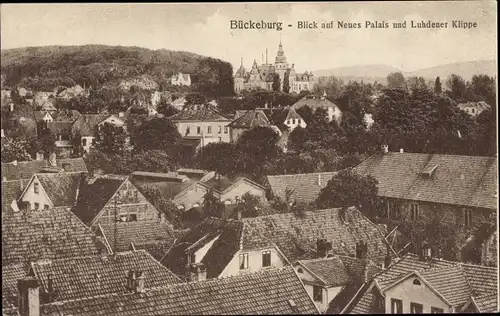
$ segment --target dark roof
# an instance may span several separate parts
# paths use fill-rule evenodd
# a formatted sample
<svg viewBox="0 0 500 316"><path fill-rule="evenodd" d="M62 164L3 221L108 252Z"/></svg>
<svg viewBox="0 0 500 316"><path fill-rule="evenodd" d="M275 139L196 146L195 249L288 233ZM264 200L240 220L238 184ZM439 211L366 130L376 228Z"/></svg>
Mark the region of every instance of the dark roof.
<svg viewBox="0 0 500 316"><path fill-rule="evenodd" d="M230 119L222 115L218 110L211 106L207 104L203 105L193 105L185 106L182 111L169 117L170 120L175 121L229 121Z"/></svg>
<svg viewBox="0 0 500 316"><path fill-rule="evenodd" d="M72 110L66 111L63 110L52 113L52 118L53 116L54 121L63 122L69 122L73 123L74 122L79 118L80 118L82 114L80 114L80 112L76 110Z"/></svg>
<svg viewBox="0 0 500 316"><path fill-rule="evenodd" d="M210 189L211 189L220 193L224 192L232 186L240 181L246 181L254 185L263 189L264 189L262 186L248 179L243 177L239 177L231 178L225 176L219 175L218 178L214 177L211 178L205 181L201 182L200 183L206 186Z"/></svg>
<svg viewBox="0 0 500 316"><path fill-rule="evenodd" d="M208 250L206 254L200 261L205 264L207 271L207 278L214 278L219 276L238 250L240 249L240 241L242 236L243 224L241 221L231 220L225 220L217 218L208 218L194 227L177 241L172 248L161 261L165 265L171 270L178 275L184 275L186 264L186 254L197 250L216 238L219 237Z"/></svg>
<svg viewBox="0 0 500 316"><path fill-rule="evenodd" d="M348 272L342 261L339 257L332 257L330 258L323 258L307 260L298 261L303 265L311 272L322 281L325 286L341 286L345 285L351 281L351 277Z"/></svg>
<svg viewBox="0 0 500 316"><path fill-rule="evenodd" d="M22 192L21 187L21 181L19 180L15 180L11 181L2 181L1 185L2 197L2 213L5 211L10 210L10 205L12 201L17 200ZM25 181L24 181L24 185L25 185L29 182Z"/></svg>
<svg viewBox="0 0 500 316"><path fill-rule="evenodd" d="M110 246L116 251L127 251L130 247L131 243L133 243L136 249L145 249L152 252L157 258L161 258L173 244L175 239L171 225L167 222L160 222L157 220L141 220L143 221L131 222L116 222L115 225L105 225L101 226ZM115 230L116 232L116 247L115 244Z"/></svg>
<svg viewBox="0 0 500 316"><path fill-rule="evenodd" d="M307 203L314 202L318 197L320 192L337 173L335 172L323 172L319 173L294 174L284 175L268 175L267 178L273 194L283 200L286 200L286 190L289 189L293 191L291 198L296 200L299 203Z"/></svg>
<svg viewBox="0 0 500 316"><path fill-rule="evenodd" d="M31 264L32 269L42 288L46 291L48 290L48 278L52 280L53 289L58 291L58 301L70 300L114 293L123 293L126 289L126 275L129 270L137 270L145 273L145 289L151 289L183 282L144 250L108 254L101 256L91 256L67 258L54 260L40 260Z"/></svg>
<svg viewBox="0 0 500 316"><path fill-rule="evenodd" d="M23 263L18 263L14 264L2 265L2 309L15 307L17 304L18 289L17 288L17 281L27 275L28 269L27 265Z"/></svg>
<svg viewBox="0 0 500 316"><path fill-rule="evenodd" d="M11 211L2 213L2 258L3 264L20 263L27 263L31 261L42 259L54 259L88 255L92 255L100 253L102 248L95 235L67 208L53 208L48 210L26 211L15 212Z"/></svg>
<svg viewBox="0 0 500 316"><path fill-rule="evenodd" d="M302 283L291 267L280 269L271 269L255 273L200 282L175 285L164 289L153 290L135 294L120 294L74 301L68 301L63 304L54 303L42 307L41 315L72 315L77 316L102 314L107 315L188 315L283 314L317 314L318 310L306 291Z"/></svg>
<svg viewBox="0 0 500 316"><path fill-rule="evenodd" d="M377 226L359 212L355 207L346 210L346 223L340 217L341 208L310 211L305 211L302 216L291 213L277 214L243 219L245 226L245 232L243 238L243 249L258 248L264 237L275 243L288 259L290 262L300 258L303 253L309 250L316 250L317 239L325 239L332 244L332 250L334 254L340 255L355 256L356 252L356 244L361 241L367 243L368 251L367 256L377 264L383 262L387 254L388 246L384 237ZM396 255L391 251L390 256L394 257Z"/></svg>
<svg viewBox="0 0 500 316"><path fill-rule="evenodd" d="M325 98L314 98L314 99L306 97L298 101L291 106L293 109L297 109L303 106L308 106L313 109L318 108L323 108L327 107L338 108L338 106L332 102Z"/></svg>
<svg viewBox="0 0 500 316"><path fill-rule="evenodd" d="M399 280L405 278L413 273L417 273L446 299L453 305L462 305L472 296L477 296L488 295L494 293L498 295L497 283L498 277L497 268L477 265L466 264L438 259L422 260L416 255L409 253L385 270L376 276L374 280L382 291ZM353 313L373 313L372 304L375 297L373 291L368 291L371 287L361 292L353 301L346 312Z"/></svg>
<svg viewBox="0 0 500 316"><path fill-rule="evenodd" d="M177 195L197 182L196 180L189 179L183 182L173 181L161 181L161 179L150 179L152 180L141 178L143 179L138 179L134 177L131 181L136 185L138 189L143 190L147 188L153 188L158 190L164 198L169 199L174 199L176 195Z"/></svg>
<svg viewBox="0 0 500 316"><path fill-rule="evenodd" d="M108 114L83 114L75 121L72 128L74 132L78 132L82 136L94 136L96 128L100 123L112 115Z"/></svg>
<svg viewBox="0 0 500 316"><path fill-rule="evenodd" d="M35 160L31 161L16 162L18 163L15 166L12 162L8 163L2 163L1 166L2 176L8 180L31 179L34 173L39 173L44 167L49 166L48 162L45 160ZM68 172L88 172L83 158L68 158L64 159L57 159L56 163L58 168L62 170L64 164L68 164Z"/></svg>
<svg viewBox="0 0 500 316"><path fill-rule="evenodd" d="M82 184L85 178L81 173L38 173L36 177L52 202L54 207L66 206L71 207L76 204L77 197L76 195Z"/></svg>
<svg viewBox="0 0 500 316"><path fill-rule="evenodd" d="M479 313L491 313L498 312L498 295L497 293L493 293L491 294L484 295L477 297L473 297L474 302L477 308Z"/></svg>
<svg viewBox="0 0 500 316"><path fill-rule="evenodd" d="M120 187L126 180L126 178L108 177L98 177L97 179L80 190L78 203L72 211L85 223L89 225L115 194Z"/></svg>
<svg viewBox="0 0 500 316"><path fill-rule="evenodd" d="M497 208L497 197L495 196L497 188L497 158L491 157L469 156L389 152L384 154L380 153L369 158L354 169L362 174L370 174L378 180L378 194L384 197L440 203L493 209ZM422 172L432 172L431 176L424 176Z"/></svg>
<svg viewBox="0 0 500 316"><path fill-rule="evenodd" d="M270 124L269 120L263 111L259 110L249 110L242 115L238 117L227 126L234 128L250 129L255 127L264 126L269 126Z"/></svg>

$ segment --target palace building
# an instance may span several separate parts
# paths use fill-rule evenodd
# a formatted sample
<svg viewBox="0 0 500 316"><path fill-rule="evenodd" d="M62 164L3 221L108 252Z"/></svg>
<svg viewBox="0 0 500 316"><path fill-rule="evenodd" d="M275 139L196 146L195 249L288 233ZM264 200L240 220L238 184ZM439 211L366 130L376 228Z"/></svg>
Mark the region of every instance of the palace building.
<svg viewBox="0 0 500 316"><path fill-rule="evenodd" d="M235 92L238 93L244 90L262 89L271 91L273 88L273 82L275 75L278 75L280 79L280 91L288 92L283 90L285 79L287 77L289 84L289 92L299 93L302 91L312 91L314 84L314 77L312 73L307 71L304 73L295 73L294 63L290 65L287 61L281 42L280 42L274 63L268 63L267 48L266 51L266 60L262 65L258 65L255 58L252 67L248 72L243 65L243 60L241 60L241 64L234 77L234 82Z"/></svg>

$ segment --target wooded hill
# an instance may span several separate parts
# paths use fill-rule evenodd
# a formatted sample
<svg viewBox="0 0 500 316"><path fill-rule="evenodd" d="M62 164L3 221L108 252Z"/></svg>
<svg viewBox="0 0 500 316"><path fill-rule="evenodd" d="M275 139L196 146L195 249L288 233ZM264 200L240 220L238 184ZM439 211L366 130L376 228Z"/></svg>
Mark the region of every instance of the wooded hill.
<svg viewBox="0 0 500 316"><path fill-rule="evenodd" d="M153 50L136 47L131 47L96 45L86 45L84 46L60 46L30 47L11 49L1 51L1 64L2 86L8 87L21 86L39 91L50 91L59 86L71 87L76 84L90 86L97 88L103 85L117 85L123 80L129 80L142 77L147 77L155 81L161 90L169 84L171 75L178 72L191 74L192 90L208 95L228 96L233 94L232 67L230 63L221 60L203 56L188 52L165 50L167 49Z"/></svg>

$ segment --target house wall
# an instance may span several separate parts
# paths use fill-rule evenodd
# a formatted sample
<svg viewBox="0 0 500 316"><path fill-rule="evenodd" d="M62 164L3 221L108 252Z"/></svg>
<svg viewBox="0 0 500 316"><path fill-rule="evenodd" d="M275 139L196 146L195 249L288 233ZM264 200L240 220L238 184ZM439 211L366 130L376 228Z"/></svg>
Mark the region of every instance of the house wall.
<svg viewBox="0 0 500 316"><path fill-rule="evenodd" d="M127 216L131 214L137 214L137 222L132 221L127 224L131 226L140 221L149 221L156 220L160 222L167 222L166 216L155 208L152 204L148 202L144 196L140 192L129 180L126 180L112 198L106 204L103 209L104 210L99 217L94 220L91 227L96 228L100 224L105 230L107 226L114 226L115 220L119 220L122 215ZM110 246L114 248L114 244ZM116 209L115 206L115 199L116 201Z"/></svg>
<svg viewBox="0 0 500 316"><path fill-rule="evenodd" d="M385 307L386 313L391 314L391 299L393 298L402 300L404 314L410 314L410 302L418 303L423 305L423 313L431 313L431 307L442 308L446 314L446 312L452 312L445 302L423 282L419 285L414 285L413 281L416 277L410 277L389 289L385 293Z"/></svg>
<svg viewBox="0 0 500 316"><path fill-rule="evenodd" d="M230 138L231 142L236 143L241 135L246 131L249 129L235 128L230 128Z"/></svg>
<svg viewBox="0 0 500 316"><path fill-rule="evenodd" d="M263 248L263 249L247 251L245 250L241 250L236 253L233 258L219 276L222 277L238 275L256 272L263 269L275 268L279 268L283 267L287 264L284 258L277 252L275 248ZM248 253L248 269L242 270L239 269L239 255L244 253ZM262 267L262 255L263 251L271 251L271 267Z"/></svg>
<svg viewBox="0 0 500 316"><path fill-rule="evenodd" d="M497 231L495 231L483 244L482 248L481 257L481 263L482 265L493 266L497 266L497 251L498 244L497 235Z"/></svg>
<svg viewBox="0 0 500 316"><path fill-rule="evenodd" d="M215 121L211 122L205 121L178 121L174 123L177 125L178 130L182 137L191 136L202 137L202 132L206 139L212 138L215 141L230 142L229 128L225 129L225 127L231 122L227 121ZM200 134L197 133L197 129L198 125L202 129ZM211 133L208 133L208 129L209 125L211 128ZM190 128L189 133L186 133L188 127ZM221 128L221 132L219 134L219 127ZM204 143L207 144L207 142Z"/></svg>
<svg viewBox="0 0 500 316"><path fill-rule="evenodd" d="M303 119L289 119L284 122L285 125L289 128L289 132L293 131L297 126L300 126L302 128L306 128L307 124L306 123Z"/></svg>
<svg viewBox="0 0 500 316"><path fill-rule="evenodd" d="M335 119L339 123L342 117L342 113L338 107L328 107L327 112L329 121L331 121Z"/></svg>
<svg viewBox="0 0 500 316"><path fill-rule="evenodd" d="M198 203L201 205L207 192L207 190L204 186L197 184L196 184L174 199L173 202L175 205L179 206L183 205L185 210L187 210L191 209L193 204Z"/></svg>
<svg viewBox="0 0 500 316"><path fill-rule="evenodd" d="M113 115L111 115L111 116L107 118L98 125L101 126L105 123L109 123L115 126L120 127L124 126L125 123L120 119L119 119Z"/></svg>
<svg viewBox="0 0 500 316"><path fill-rule="evenodd" d="M82 136L81 139L82 145L85 152L87 153L89 152L91 147L92 147L93 141L95 137L91 136ZM84 141L85 139L85 143Z"/></svg>
<svg viewBox="0 0 500 316"><path fill-rule="evenodd" d="M220 236L221 235L218 235L205 245L197 251L195 253L195 261L196 263L200 263L214 243Z"/></svg>
<svg viewBox="0 0 500 316"><path fill-rule="evenodd" d="M35 203L39 203L39 209L43 209L47 205L51 207L53 206L47 194L40 183L37 181L39 180L35 177L32 182L31 181L29 185L23 196L21 197L21 201L25 202L29 202L31 210L35 210ZM38 183L39 185L39 189L38 193L35 193L34 189L35 183Z"/></svg>
<svg viewBox="0 0 500 316"><path fill-rule="evenodd" d="M259 197L264 200L265 198L265 190L262 188L257 187L245 181L240 181L238 184L233 187L227 192L220 196L220 200L222 201L231 200L232 202L236 202L236 197L237 197L241 198L244 194L248 192L252 195Z"/></svg>

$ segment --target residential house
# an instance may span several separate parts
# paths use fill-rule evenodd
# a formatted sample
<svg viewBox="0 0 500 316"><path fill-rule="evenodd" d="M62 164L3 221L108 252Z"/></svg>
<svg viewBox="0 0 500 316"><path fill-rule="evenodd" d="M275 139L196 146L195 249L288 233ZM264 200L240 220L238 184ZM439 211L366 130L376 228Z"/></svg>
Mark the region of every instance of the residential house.
<svg viewBox="0 0 500 316"><path fill-rule="evenodd" d="M131 174L133 183L140 188L155 188L161 193L163 197L171 201L181 210L188 211L194 208L200 208L203 204L204 198L210 190L215 197L225 204L234 204L241 199L242 196L247 193L260 198L265 202L265 188L258 184L244 177L229 178L221 175L217 175L213 172L194 170L179 169L178 171L166 173L135 172Z"/></svg>
<svg viewBox="0 0 500 316"><path fill-rule="evenodd" d="M79 193L79 198L73 212L88 226L106 239L114 251L126 251L132 242L136 248L149 250L159 248L168 248L173 242L174 238L172 225L168 221L165 215L153 206L127 177L107 175L90 179L87 186L83 186Z"/></svg>
<svg viewBox="0 0 500 316"><path fill-rule="evenodd" d="M342 112L337 105L330 101L326 97L326 93L324 93L322 97L318 98L314 96L307 96L296 102L291 107L296 110L302 107L307 105L314 111L320 108L326 110L327 112L328 119L330 122L334 120L338 123L340 123L342 116Z"/></svg>
<svg viewBox="0 0 500 316"><path fill-rule="evenodd" d="M51 115L51 112L49 111L34 111L34 116L35 122L39 122L41 121L47 124L48 123L50 123L54 121L53 115L55 113L53 110Z"/></svg>
<svg viewBox="0 0 500 316"><path fill-rule="evenodd" d="M433 154L394 152L389 152L387 146L383 146L382 152L374 155L363 162L354 169L357 173L374 176L378 183L378 195L385 200L385 216L394 220L419 221L429 222L437 216L441 222L456 228L465 239L487 224L495 224L497 211L497 188L498 180L497 157L466 156ZM459 248L463 247L466 241L460 239L456 241ZM471 258L461 258L466 261Z"/></svg>
<svg viewBox="0 0 500 316"><path fill-rule="evenodd" d="M237 111L235 118L228 126L230 129L230 136L231 142L236 142L239 138L244 132L256 127L270 127L271 124L269 120L262 110L249 110L241 114L241 111Z"/></svg>
<svg viewBox="0 0 500 316"><path fill-rule="evenodd" d="M240 220L216 218L210 217L192 228L180 238L165 256L160 260L164 265L179 276L188 279L190 275L190 265L202 263L206 269L206 278L217 278L251 273L274 268L280 268L290 264L274 243L252 235L250 227Z"/></svg>
<svg viewBox="0 0 500 316"><path fill-rule="evenodd" d="M144 250L130 251L109 254L85 256L48 260L44 259L32 262L28 274L38 280L43 294L49 294L57 292L57 296L53 301L60 301L75 300L111 294L120 294L126 291L127 279L129 271L136 271L143 274L143 282L142 286L144 290L152 289L181 283L182 281Z"/></svg>
<svg viewBox="0 0 500 316"><path fill-rule="evenodd" d="M299 126L302 128L306 128L307 124L303 118L298 114L294 108L286 107L285 108L271 109L269 111L270 118L273 123L278 127L282 126L286 126L288 132L292 132L295 128Z"/></svg>
<svg viewBox="0 0 500 316"><path fill-rule="evenodd" d="M300 205L306 205L315 202L318 197L320 192L337 173L335 172L322 172L318 173L297 174L281 175L268 175L267 179L273 196L289 203Z"/></svg>
<svg viewBox="0 0 500 316"><path fill-rule="evenodd" d="M85 162L84 162L83 158L68 158L66 159L39 160L25 161L20 162L16 161L1 164L2 182L6 181L23 179L24 180L30 180L35 173L58 172L73 172L88 173Z"/></svg>
<svg viewBox="0 0 500 316"><path fill-rule="evenodd" d="M247 314L318 314L318 310L308 296L304 289L303 285L291 267L280 269L275 269L247 275L185 284L180 284L151 289L143 289L141 278L131 283L132 290L116 294L111 294L71 301L69 300L40 305L40 316L59 315L89 316L104 313L110 316L127 314L140 315L207 315L230 314L234 315ZM32 303L38 296L39 288L30 283L30 278L20 284L28 284L26 291L31 288L34 293Z"/></svg>
<svg viewBox="0 0 500 316"><path fill-rule="evenodd" d="M491 108L491 106L487 103L483 101L478 101L480 102L469 102L461 103L457 104L457 107L468 114L473 117L477 116L484 111Z"/></svg>
<svg viewBox="0 0 500 316"><path fill-rule="evenodd" d="M190 74L184 74L180 72L176 74L174 74L171 78L171 83L172 85L183 86L191 86L191 79Z"/></svg>
<svg viewBox="0 0 500 316"><path fill-rule="evenodd" d="M70 87L63 90L57 95L57 97L65 100L69 100L75 97L85 95L86 90L79 85L75 85L74 87Z"/></svg>
<svg viewBox="0 0 500 316"><path fill-rule="evenodd" d="M185 97L179 97L172 101L171 100L171 105L178 110L181 111L184 107L186 103L187 102Z"/></svg>
<svg viewBox="0 0 500 316"><path fill-rule="evenodd" d="M74 136L79 135L81 138L82 145L85 152L87 153L89 152L95 138L95 133L100 129L98 128L106 123L108 123L118 127L125 127L125 121L118 116L107 114L83 114L73 123L72 128L72 135Z"/></svg>
<svg viewBox="0 0 500 316"><path fill-rule="evenodd" d="M69 111L58 111L53 114L53 121L46 124L47 128L51 130L52 134L55 135L56 139L55 145L56 145L58 156L62 158L68 158L71 153L72 147L71 138L72 140L72 125L82 116L79 112L75 110Z"/></svg>
<svg viewBox="0 0 500 316"><path fill-rule="evenodd" d="M39 91L34 93L34 105L38 107L45 107L44 110L51 110L47 108L50 103L52 107L54 106L53 102L55 102L55 93L53 92Z"/></svg>
<svg viewBox="0 0 500 316"><path fill-rule="evenodd" d="M169 117L170 120L176 124L179 132L183 138L197 139L201 139L201 146L203 147L210 143L217 142L230 142L229 126L230 119L224 116L218 111L212 107L206 104L204 105L191 105L186 107L180 112Z"/></svg>
<svg viewBox="0 0 500 316"><path fill-rule="evenodd" d="M384 313L388 314L417 313L456 313L464 311L480 312L498 312L498 273L497 268L469 264L465 264L433 258L431 253L424 249L421 255L409 254L394 263L386 270L377 275L372 281L365 284L354 296L341 313L346 314L379 314ZM474 302L481 302L475 306Z"/></svg>
<svg viewBox="0 0 500 316"><path fill-rule="evenodd" d="M80 187L84 184L86 178L86 174L80 173L68 173L41 173L35 174L27 184L20 196L19 201L29 204L29 209L34 210L47 209L55 207L73 207L76 203Z"/></svg>
<svg viewBox="0 0 500 316"><path fill-rule="evenodd" d="M310 296L316 304L321 313L334 309L338 304L331 304L334 300L343 294L348 291L352 292L351 288L358 289L360 285L372 279L377 274L381 272L381 268L367 258L364 258L364 253L361 248L357 253L358 257L340 256L339 255L326 258L322 258L307 260L299 260L294 264L294 268L303 282ZM321 243L322 239L317 241Z"/></svg>

